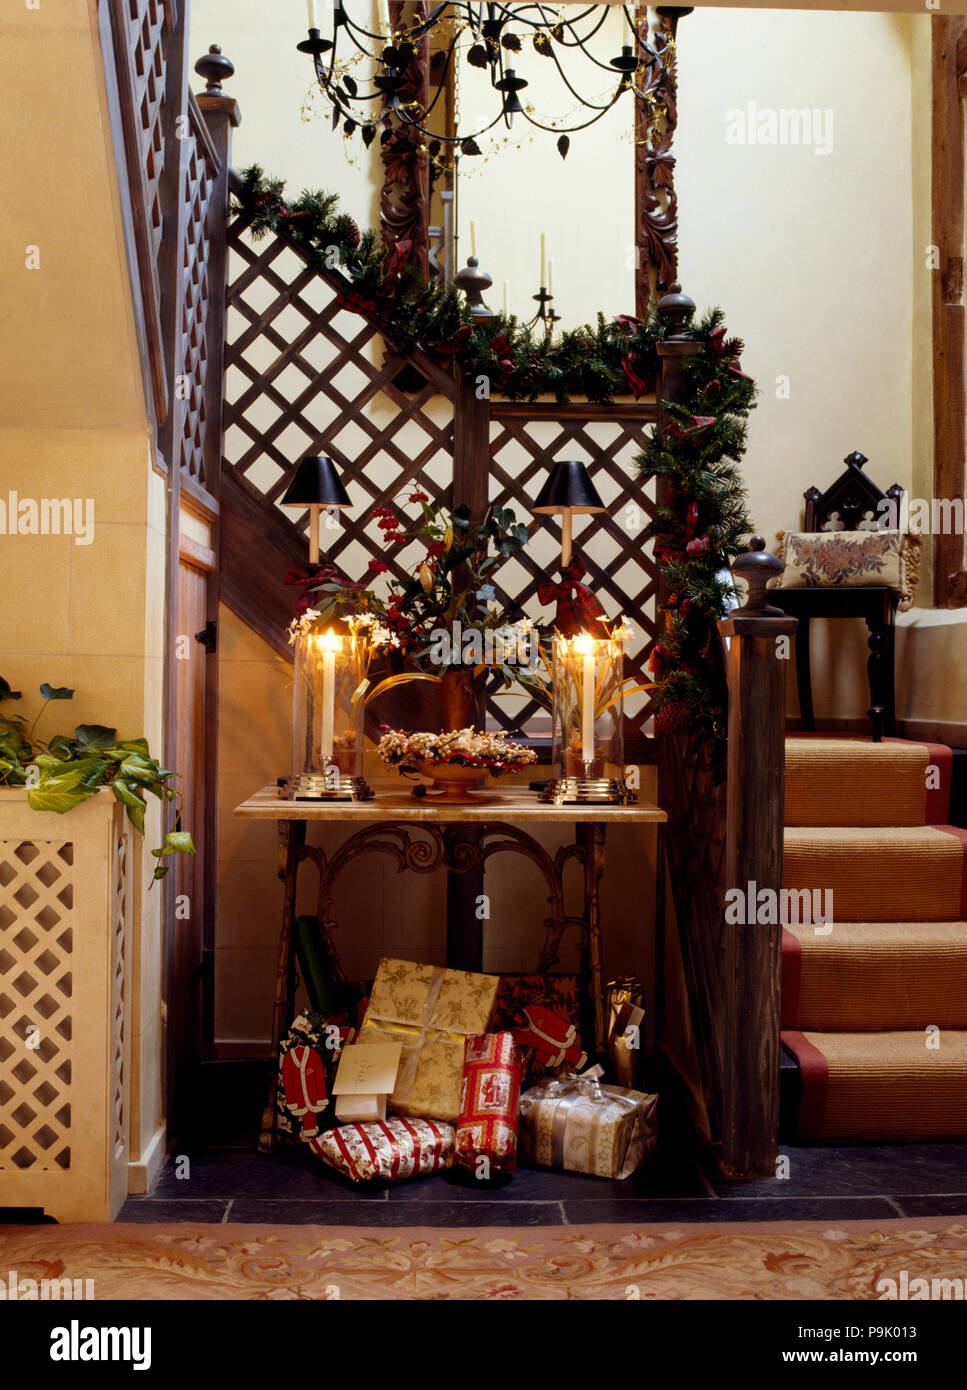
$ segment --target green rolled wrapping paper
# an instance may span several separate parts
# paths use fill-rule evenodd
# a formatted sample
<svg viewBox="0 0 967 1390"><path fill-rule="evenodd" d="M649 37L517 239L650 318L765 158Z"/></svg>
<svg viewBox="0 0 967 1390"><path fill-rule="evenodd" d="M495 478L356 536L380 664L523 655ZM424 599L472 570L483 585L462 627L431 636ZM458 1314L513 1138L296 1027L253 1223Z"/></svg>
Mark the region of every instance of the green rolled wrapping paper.
<svg viewBox="0 0 967 1390"><path fill-rule="evenodd" d="M296 918L293 928L293 941L300 972L308 994L313 1012L330 1017L340 1012L346 1005L345 988L335 979L331 958L325 947L317 918L309 914Z"/></svg>

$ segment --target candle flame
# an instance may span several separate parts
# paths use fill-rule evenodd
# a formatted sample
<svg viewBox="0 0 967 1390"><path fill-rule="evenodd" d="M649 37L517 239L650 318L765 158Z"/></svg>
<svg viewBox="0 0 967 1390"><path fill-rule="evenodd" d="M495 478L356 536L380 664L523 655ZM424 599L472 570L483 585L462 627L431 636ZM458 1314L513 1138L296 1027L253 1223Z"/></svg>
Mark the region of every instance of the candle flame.
<svg viewBox="0 0 967 1390"><path fill-rule="evenodd" d="M338 650L340 645L340 637L334 633L330 628L326 633L317 635L316 642L319 649L325 652L334 652Z"/></svg>
<svg viewBox="0 0 967 1390"><path fill-rule="evenodd" d="M573 639L573 645L575 652L582 656L588 656L593 654L593 638L588 634L584 633L575 636Z"/></svg>

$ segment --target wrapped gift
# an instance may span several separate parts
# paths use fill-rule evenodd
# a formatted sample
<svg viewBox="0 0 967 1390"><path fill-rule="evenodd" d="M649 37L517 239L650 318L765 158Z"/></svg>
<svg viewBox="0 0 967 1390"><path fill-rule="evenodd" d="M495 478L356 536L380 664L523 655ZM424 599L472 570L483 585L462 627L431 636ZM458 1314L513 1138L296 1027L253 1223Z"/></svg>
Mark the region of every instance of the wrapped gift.
<svg viewBox="0 0 967 1390"><path fill-rule="evenodd" d="M404 1043L396 1085L388 1106L393 1113L452 1121L459 1118L466 1035L486 1033L493 1011L499 977L445 969L387 958L380 962L358 1038L360 1044L398 1040Z"/></svg>
<svg viewBox="0 0 967 1390"><path fill-rule="evenodd" d="M521 1097L519 1146L521 1158L541 1166L554 1167L615 1179L627 1178L653 1148L657 1137L657 1096L599 1082L604 1069L597 1065L581 1075L572 1074L544 1080Z"/></svg>
<svg viewBox="0 0 967 1390"><path fill-rule="evenodd" d="M619 1084L632 1089L636 1084L641 1060L645 1016L643 987L635 977L625 976L608 982L605 988L605 1004L607 1016L607 1049L612 1068Z"/></svg>
<svg viewBox="0 0 967 1390"><path fill-rule="evenodd" d="M493 1172L511 1173L516 1166L521 1069L520 1053L511 1034L507 1031L467 1038L459 1123L456 1132L455 1162L488 1177ZM486 1166L482 1170L479 1164L481 1158L486 1159Z"/></svg>
<svg viewBox="0 0 967 1390"><path fill-rule="evenodd" d="M546 974L501 975L492 1029L494 1031L513 1030L522 1056L524 1086L532 1084L565 1065L579 1069L585 1061L580 1028L581 995L579 977L574 974L547 975ZM532 1009L546 1012L529 1014Z"/></svg>
<svg viewBox="0 0 967 1390"><path fill-rule="evenodd" d="M399 1117L372 1124L351 1124L332 1129L310 1141L312 1149L323 1162L356 1182L379 1179L391 1181L430 1174L452 1166L454 1149L454 1129L444 1122Z"/></svg>
<svg viewBox="0 0 967 1390"><path fill-rule="evenodd" d="M316 1013L302 1013L294 1021L280 1047L276 1105L277 1133L282 1139L308 1141L322 1130L335 1123L332 1095L332 1086L338 1061L343 1047L355 1034L341 1019L327 1019Z"/></svg>
<svg viewBox="0 0 967 1390"><path fill-rule="evenodd" d="M587 1059L575 1026L562 1016L540 1005L533 1004L526 1007L512 1031L515 1040L522 1049L532 1050L536 1062L548 1071L554 1071L565 1065L578 1068L584 1066Z"/></svg>

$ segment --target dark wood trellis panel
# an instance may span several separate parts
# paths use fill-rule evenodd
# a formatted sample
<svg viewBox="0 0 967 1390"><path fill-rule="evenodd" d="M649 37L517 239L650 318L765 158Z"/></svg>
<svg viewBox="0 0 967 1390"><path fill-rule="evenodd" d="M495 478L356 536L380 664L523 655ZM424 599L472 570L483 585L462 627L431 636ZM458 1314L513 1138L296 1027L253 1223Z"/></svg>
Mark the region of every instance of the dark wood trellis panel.
<svg viewBox="0 0 967 1390"><path fill-rule="evenodd" d="M162 278L158 270L165 228L166 192L164 179L171 121L168 97L168 57L176 37L177 17L173 0L109 0L109 15L118 93L124 136L124 152L136 249L142 315L156 422L160 424L167 415L170 392L162 326Z"/></svg>
<svg viewBox="0 0 967 1390"><path fill-rule="evenodd" d="M295 463L304 453L329 453L340 469L353 504L323 536L323 552L352 580L363 580L370 560L380 559L397 579L411 576L419 548L386 552L372 517L373 506L388 506L404 514L407 490L418 483L432 495L482 506L488 500L513 507L534 538L522 555L501 566L494 578L502 600L515 600L537 617L537 588L552 577L559 555L559 529L529 511L549 461L571 451L588 458L609 511L583 519L576 539L591 582L612 617L624 613L637 632L628 663L629 675L643 682L645 655L655 631L656 567L640 536L653 511L653 500L636 482L630 459L644 446L646 427L658 417L654 399L603 406L512 403L498 399L461 405L472 395L448 371L416 351L406 359L422 373L426 384L409 394L395 384L402 360L370 321L341 304L345 283L336 271L310 268L296 243L281 233L253 243L243 218L236 217L229 228L223 476L225 500L253 533L253 505L271 509L267 530L280 563L286 549L279 523L292 531L291 559L305 564L305 519L278 507ZM232 545L223 557L227 581L223 595L249 620L260 599L246 584L241 546L234 566ZM502 700L492 691L487 717L494 727L525 728L541 709L534 700ZM640 757L650 699L636 696L629 749ZM488 451L490 460L483 486L469 455ZM460 409L465 409L461 449L454 448ZM279 594L271 617L281 636Z"/></svg>

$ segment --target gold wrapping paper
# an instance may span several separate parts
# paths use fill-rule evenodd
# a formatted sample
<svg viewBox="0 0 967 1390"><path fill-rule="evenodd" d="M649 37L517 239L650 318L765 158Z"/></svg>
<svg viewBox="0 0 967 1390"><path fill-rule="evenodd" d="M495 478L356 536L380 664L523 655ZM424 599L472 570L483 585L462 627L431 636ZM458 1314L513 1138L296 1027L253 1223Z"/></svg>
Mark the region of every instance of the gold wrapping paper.
<svg viewBox="0 0 967 1390"><path fill-rule="evenodd" d="M388 1108L396 1113L455 1122L459 1118L466 1035L488 1032L500 977L451 970L387 958L381 960L357 1041L362 1044L402 1039L403 1046L396 1084Z"/></svg>
<svg viewBox="0 0 967 1390"><path fill-rule="evenodd" d="M605 1002L608 1016L607 1031L607 1042L609 1061L620 1086L627 1088L636 1088L642 1051L645 1014L643 985L634 977L626 976L608 982L605 988ZM627 1031L633 1028L639 1029L637 1034ZM631 1046L637 1040L638 1046Z"/></svg>
<svg viewBox="0 0 967 1390"><path fill-rule="evenodd" d="M630 1176L654 1147L657 1137L657 1096L599 1082L603 1069L599 1065L578 1076L573 1074L545 1080L529 1090L521 1097L519 1149L521 1159L541 1166L554 1167L619 1180Z"/></svg>

